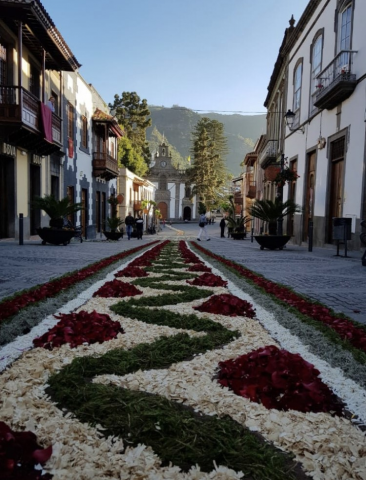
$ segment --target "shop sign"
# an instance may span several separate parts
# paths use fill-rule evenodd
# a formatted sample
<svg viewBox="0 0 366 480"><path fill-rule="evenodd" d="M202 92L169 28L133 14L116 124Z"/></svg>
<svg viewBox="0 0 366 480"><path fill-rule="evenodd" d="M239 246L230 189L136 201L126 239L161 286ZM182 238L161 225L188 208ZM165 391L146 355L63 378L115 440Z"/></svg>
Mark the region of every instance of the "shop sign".
<svg viewBox="0 0 366 480"><path fill-rule="evenodd" d="M5 143L6 142L3 142L1 150L1 154L13 157L15 158L16 156L16 147Z"/></svg>
<svg viewBox="0 0 366 480"><path fill-rule="evenodd" d="M32 161L31 163L35 165L39 165L40 166L42 162L42 157L38 155L34 154L32 156Z"/></svg>

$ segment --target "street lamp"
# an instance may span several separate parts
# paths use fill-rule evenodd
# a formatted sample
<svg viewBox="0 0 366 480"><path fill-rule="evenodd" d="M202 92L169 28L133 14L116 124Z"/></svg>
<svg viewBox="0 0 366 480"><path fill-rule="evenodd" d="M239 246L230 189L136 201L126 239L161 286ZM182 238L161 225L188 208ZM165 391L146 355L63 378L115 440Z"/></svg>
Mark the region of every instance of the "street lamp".
<svg viewBox="0 0 366 480"><path fill-rule="evenodd" d="M285 119L286 124L291 132L295 132L299 130L304 134L305 132L305 127L303 126L297 128L293 128L294 121L296 116L294 112L289 109L285 115L284 117Z"/></svg>

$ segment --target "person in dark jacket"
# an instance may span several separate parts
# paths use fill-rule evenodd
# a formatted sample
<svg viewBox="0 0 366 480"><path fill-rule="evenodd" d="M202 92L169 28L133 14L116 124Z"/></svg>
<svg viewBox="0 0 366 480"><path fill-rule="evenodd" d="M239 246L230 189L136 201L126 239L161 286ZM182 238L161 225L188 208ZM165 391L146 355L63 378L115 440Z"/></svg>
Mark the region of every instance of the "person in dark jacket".
<svg viewBox="0 0 366 480"><path fill-rule="evenodd" d="M224 216L220 222L221 236L221 238L225 238L224 232L225 230L226 224Z"/></svg>
<svg viewBox="0 0 366 480"><path fill-rule="evenodd" d="M142 239L143 231L143 218L139 215L135 222L136 226L137 234L137 239Z"/></svg>
<svg viewBox="0 0 366 480"><path fill-rule="evenodd" d="M134 216L133 218L130 211L127 217L126 215L125 222L126 227L126 231L128 238L128 240L130 240L133 228L134 223L135 225L135 221Z"/></svg>

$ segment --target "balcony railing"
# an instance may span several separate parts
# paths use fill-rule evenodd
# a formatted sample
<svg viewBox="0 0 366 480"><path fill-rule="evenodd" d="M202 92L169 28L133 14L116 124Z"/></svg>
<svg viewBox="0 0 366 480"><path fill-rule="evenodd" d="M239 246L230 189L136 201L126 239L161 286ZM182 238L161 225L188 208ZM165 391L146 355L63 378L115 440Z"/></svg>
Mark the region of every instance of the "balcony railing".
<svg viewBox="0 0 366 480"><path fill-rule="evenodd" d="M234 204L242 205L243 203L243 197L241 193L237 194L235 194L234 197Z"/></svg>
<svg viewBox="0 0 366 480"><path fill-rule="evenodd" d="M248 181L246 184L245 189L245 193L246 197L250 199L254 199L256 196L256 182L254 181Z"/></svg>
<svg viewBox="0 0 366 480"><path fill-rule="evenodd" d="M118 163L116 159L115 159L105 152L93 152L93 176L105 178L107 180L118 177Z"/></svg>
<svg viewBox="0 0 366 480"><path fill-rule="evenodd" d="M47 154L60 149L62 145L61 138L61 118L52 112L52 131L53 145L44 140L40 121L40 102L38 98L22 87L14 86L0 86L0 126L3 131L7 133L9 142L15 144L19 147L26 149L35 150L41 154ZM23 126L27 131L27 135L24 135Z"/></svg>
<svg viewBox="0 0 366 480"><path fill-rule="evenodd" d="M331 110L348 98L354 91L357 83L356 76L352 71L353 65L353 55L358 52L354 51L343 50L336 56L330 64L318 74L316 78L317 86L316 84L317 91L314 106L318 108L324 108Z"/></svg>
<svg viewBox="0 0 366 480"><path fill-rule="evenodd" d="M278 153L279 144L278 140L269 140L262 151L259 156L259 162L262 167L265 165L270 163L276 160Z"/></svg>

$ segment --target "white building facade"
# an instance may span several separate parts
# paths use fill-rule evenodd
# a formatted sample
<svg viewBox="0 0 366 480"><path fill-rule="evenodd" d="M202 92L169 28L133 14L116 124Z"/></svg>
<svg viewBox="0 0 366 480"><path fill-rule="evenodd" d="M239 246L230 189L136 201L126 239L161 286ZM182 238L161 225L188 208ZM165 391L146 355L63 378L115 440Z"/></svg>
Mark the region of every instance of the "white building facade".
<svg viewBox="0 0 366 480"><path fill-rule="evenodd" d="M284 153L290 167L294 166L299 176L296 184L295 201L304 208L302 214L295 215L293 229L294 241L299 244L308 240L309 222L314 222L314 245L322 246L333 243L333 218L349 218L351 225L351 248L359 248L360 221L366 217L365 145L366 109L366 30L364 26L366 15L366 2L362 0L311 0L305 10L286 46L288 56L287 87L287 107L295 116L291 130L286 127ZM283 199L289 198L290 190L286 185Z"/></svg>

